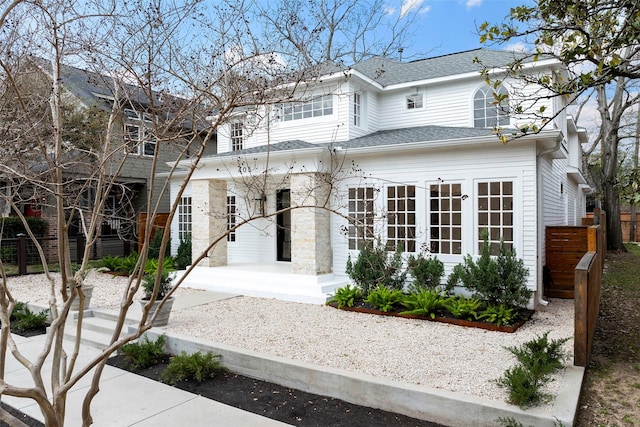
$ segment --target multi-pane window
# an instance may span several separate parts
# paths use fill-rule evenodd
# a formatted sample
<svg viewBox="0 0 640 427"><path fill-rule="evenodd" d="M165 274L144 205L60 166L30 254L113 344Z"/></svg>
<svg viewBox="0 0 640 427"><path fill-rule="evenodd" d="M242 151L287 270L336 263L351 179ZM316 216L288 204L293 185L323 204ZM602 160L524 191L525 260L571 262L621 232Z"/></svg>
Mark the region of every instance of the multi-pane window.
<svg viewBox="0 0 640 427"><path fill-rule="evenodd" d="M227 230L231 230L235 227L236 223L236 215L237 211L236 200L236 196L227 196ZM236 231L230 231L227 236L227 241L232 242L236 241Z"/></svg>
<svg viewBox="0 0 640 427"><path fill-rule="evenodd" d="M503 240L506 248L513 248L514 230L514 208L513 185L513 181L487 181L489 182L478 182L478 239L479 249L481 249L484 235L488 232L488 238L491 245L491 253L495 255L498 254L501 239Z"/></svg>
<svg viewBox="0 0 640 427"><path fill-rule="evenodd" d="M423 108L423 95L418 93L419 94L414 94L407 96L406 100L407 104L407 109L418 109Z"/></svg>
<svg viewBox="0 0 640 427"><path fill-rule="evenodd" d="M279 117L280 121L289 121L328 115L333 114L333 95L323 95L305 102L289 103L285 103L280 106Z"/></svg>
<svg viewBox="0 0 640 427"><path fill-rule="evenodd" d="M448 254L462 254L462 201L461 184L455 183L451 184L447 183L431 184L429 189L430 193L429 199L430 207L430 250L433 253Z"/></svg>
<svg viewBox="0 0 640 427"><path fill-rule="evenodd" d="M354 93L353 96L353 125L357 126L361 126L361 110L362 106L361 102L362 102L361 94L359 93Z"/></svg>
<svg viewBox="0 0 640 427"><path fill-rule="evenodd" d="M495 90L488 86L478 89L474 96L474 127L481 128L487 128L508 125L510 121L508 116L509 110L509 106L508 97L500 100L496 99L508 94L507 90L502 86Z"/></svg>
<svg viewBox="0 0 640 427"><path fill-rule="evenodd" d="M147 130L144 126L132 124L125 124L124 136L128 154L133 154L149 156L154 156L156 148L156 141L151 138Z"/></svg>
<svg viewBox="0 0 640 427"><path fill-rule="evenodd" d="M409 252L415 252L416 248L415 237L416 239L416 191L415 186L410 185L387 186L387 246L389 250L394 250L399 247L404 251Z"/></svg>
<svg viewBox="0 0 640 427"><path fill-rule="evenodd" d="M187 238L187 236L191 234L192 228L192 197L186 196L181 198L178 207L178 233L179 239L183 240Z"/></svg>
<svg viewBox="0 0 640 427"><path fill-rule="evenodd" d="M350 250L361 250L365 245L365 243L373 240L374 236L373 224L374 220L374 199L375 191L373 187L349 188L348 201L348 207L350 222L348 226L348 242Z"/></svg>
<svg viewBox="0 0 640 427"><path fill-rule="evenodd" d="M236 151L244 149L244 144L243 123L241 122L231 122L231 147L232 151Z"/></svg>

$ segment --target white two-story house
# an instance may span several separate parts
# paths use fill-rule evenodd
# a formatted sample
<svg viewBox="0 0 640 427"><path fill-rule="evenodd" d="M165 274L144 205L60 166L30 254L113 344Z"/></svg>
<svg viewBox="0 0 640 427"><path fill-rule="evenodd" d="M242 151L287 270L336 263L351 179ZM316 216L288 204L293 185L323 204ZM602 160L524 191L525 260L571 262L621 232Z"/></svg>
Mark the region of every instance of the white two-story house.
<svg viewBox="0 0 640 427"><path fill-rule="evenodd" d="M540 87L526 86L519 80L506 78L499 87L488 86L475 57L494 67L492 75L500 79L501 67L514 59L513 53L481 49L404 63L378 57L314 80L313 85L300 86L297 101L241 110L218 131L218 154L205 158L193 175L180 202L180 211L172 225L172 241L175 247L182 237L191 232L194 258L230 228L234 231L217 242L186 280L185 285L253 295L322 303L335 288L350 282L344 271L348 257L355 258L366 239L379 239L391 249L399 247L407 254L427 251L445 263L447 273L468 254L478 255L484 229L488 230L491 243L497 247L501 239L514 248L530 271L528 286L536 292L532 305L541 300L545 225L578 225L585 213L585 195L589 189L581 173L581 144L587 137L566 114L560 97L537 101L535 108L545 107L545 114L554 118L538 133L525 135L503 144L496 135L495 126L515 129L538 119L533 114L513 114L515 104L522 105L539 95ZM524 71L558 77L564 72L559 64L548 59L523 65ZM509 96L498 106L494 92ZM177 176L173 183L172 198L181 182Z"/></svg>

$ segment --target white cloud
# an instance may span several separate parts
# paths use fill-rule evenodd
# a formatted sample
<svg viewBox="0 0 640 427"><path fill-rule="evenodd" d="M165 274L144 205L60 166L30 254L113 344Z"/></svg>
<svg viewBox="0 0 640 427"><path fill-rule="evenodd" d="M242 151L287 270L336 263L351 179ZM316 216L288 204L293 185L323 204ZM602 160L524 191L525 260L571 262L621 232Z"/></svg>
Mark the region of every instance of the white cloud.
<svg viewBox="0 0 640 427"><path fill-rule="evenodd" d="M466 7L469 8L470 8L482 5L483 0L467 0L466 3Z"/></svg>
<svg viewBox="0 0 640 427"><path fill-rule="evenodd" d="M527 52L528 50L527 46L525 43L521 42L515 42L505 46L504 50L515 52Z"/></svg>
<svg viewBox="0 0 640 427"><path fill-rule="evenodd" d="M394 7L387 5L384 6L384 11L383 13L387 15L394 15L396 11L396 10Z"/></svg>
<svg viewBox="0 0 640 427"><path fill-rule="evenodd" d="M422 5L424 2L424 0L404 0L402 4L400 12L400 16L401 18L405 16L412 11L420 9Z"/></svg>
<svg viewBox="0 0 640 427"><path fill-rule="evenodd" d="M424 6L418 13L418 14L423 15L427 14L431 9L431 6Z"/></svg>

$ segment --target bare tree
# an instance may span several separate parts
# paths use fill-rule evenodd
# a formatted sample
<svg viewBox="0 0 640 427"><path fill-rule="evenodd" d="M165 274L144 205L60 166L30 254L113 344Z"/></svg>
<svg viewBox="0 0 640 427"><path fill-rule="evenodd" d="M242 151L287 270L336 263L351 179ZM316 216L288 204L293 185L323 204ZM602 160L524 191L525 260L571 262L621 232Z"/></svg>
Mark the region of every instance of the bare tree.
<svg viewBox="0 0 640 427"><path fill-rule="evenodd" d="M148 141L154 141L144 203L147 210L146 229L150 229L159 212L168 211L168 222L175 216L182 192L215 138L216 129L240 114L253 114L256 125L268 126L269 111L282 102L302 97L314 88L301 84L328 70L316 60L338 60L350 54L355 60L374 52L368 38L382 22L380 14L365 14L358 3L317 3L323 7L306 20L307 29L294 25L288 30L293 42L312 35L315 46L325 35L308 29L329 28L332 46L317 58L293 43L280 50L280 40L264 38L264 26L257 31L250 19L258 16L241 1L210 4L192 1L169 5L159 0L129 2L53 0L39 2L17 1L2 4L0 19L0 67L3 73L0 100L0 152L19 161L0 164L0 179L8 184L0 197L22 221L39 253L48 283L46 287L52 319L43 350L35 360L27 360L9 332L10 316L16 304L0 260L0 394L32 399L39 405L47 426L62 426L65 422L67 392L83 377L92 377L82 405L83 426L92 424L91 403L97 392L107 357L151 328L158 312L150 314L151 304L146 305L134 332L121 337L127 313L141 285L151 234L145 234L139 261L122 296L118 321L109 346L86 364L79 359L83 312L87 300L85 280L93 247L105 218L109 196L123 185L119 179L131 158L130 150L145 150ZM33 198L45 202L54 213L60 280L49 273L46 252L29 227L20 206ZM333 181L344 168L339 159L329 159L322 180L304 189L296 206L286 209L329 208ZM86 74L103 102L91 106L69 95L72 83L66 73L70 64L88 70ZM273 182L269 160L260 168L254 168L234 184L250 189L245 194L262 194ZM34 385L20 388L5 381L4 366L8 351L29 370ZM87 241L79 269L73 270L69 234L77 212L82 212L82 227ZM239 219L235 225L209 241L199 254L193 254L193 266L203 259L229 232L266 214L256 210ZM62 346L73 302L80 300L73 350L68 353ZM179 174L183 181L173 205L163 206L169 180L157 178L160 171L170 179ZM146 137L130 138L125 119L132 110L139 116ZM398 24L391 40L379 51L383 54L399 46L405 24ZM46 388L41 369L48 355L52 355L52 389ZM170 238L165 232L159 250L160 266ZM156 272L153 296L158 294L163 271L161 266ZM0 415L14 426L20 422L0 408ZM355 35L344 33L349 28L357 28ZM169 155L173 161L169 167L163 160ZM165 304L180 283L160 303ZM339 44L353 38L353 45ZM210 215L227 215L213 210ZM278 22L266 21L266 28Z"/></svg>

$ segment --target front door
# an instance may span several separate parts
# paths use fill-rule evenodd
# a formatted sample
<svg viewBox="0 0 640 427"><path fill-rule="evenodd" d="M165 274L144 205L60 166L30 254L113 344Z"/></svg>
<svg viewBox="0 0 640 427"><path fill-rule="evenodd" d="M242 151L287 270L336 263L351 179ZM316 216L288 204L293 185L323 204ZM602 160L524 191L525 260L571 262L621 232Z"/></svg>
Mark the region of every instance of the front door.
<svg viewBox="0 0 640 427"><path fill-rule="evenodd" d="M277 214L276 223L277 221L277 261L291 261L291 212L288 208L290 207L290 190L288 189L277 191L277 210L279 211L286 208L286 210Z"/></svg>

